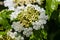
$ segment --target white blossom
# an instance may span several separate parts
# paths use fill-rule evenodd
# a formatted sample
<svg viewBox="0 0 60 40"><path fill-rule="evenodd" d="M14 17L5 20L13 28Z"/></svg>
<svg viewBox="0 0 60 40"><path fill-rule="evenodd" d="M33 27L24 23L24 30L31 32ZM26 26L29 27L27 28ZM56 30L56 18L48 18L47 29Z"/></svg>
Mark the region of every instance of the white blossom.
<svg viewBox="0 0 60 40"><path fill-rule="evenodd" d="M20 34L18 37L15 37L15 40L24 40L24 36L23 38Z"/></svg>
<svg viewBox="0 0 60 40"><path fill-rule="evenodd" d="M30 27L28 28L24 28L23 34L27 36L25 37L29 37L33 32L31 31L34 30Z"/></svg>
<svg viewBox="0 0 60 40"><path fill-rule="evenodd" d="M45 10L42 8L41 8L37 5L28 4L26 7L22 6L21 7L17 7L17 9L13 12L12 13L10 16L11 21L12 20L16 18L17 18L18 14L23 10L20 9L26 10L26 12L28 7L32 7L36 9L35 10L39 11L41 15L40 16L40 17L43 16L46 18L45 15Z"/></svg>
<svg viewBox="0 0 60 40"><path fill-rule="evenodd" d="M44 28L44 25L42 24L46 24L46 20L44 21L40 20L32 23L33 25L33 29L38 30L41 28Z"/></svg>
<svg viewBox="0 0 60 40"><path fill-rule="evenodd" d="M24 6L20 6L22 7L18 7L14 10L15 11L10 14L10 19L12 20L16 18L17 18L18 14L20 13L23 8L24 10Z"/></svg>
<svg viewBox="0 0 60 40"><path fill-rule="evenodd" d="M33 29L37 30L40 29L40 23L36 21L37 22L33 22Z"/></svg>
<svg viewBox="0 0 60 40"><path fill-rule="evenodd" d="M21 22L13 22L12 27L12 29L13 27L15 31L21 32L24 28L20 23Z"/></svg>
<svg viewBox="0 0 60 40"><path fill-rule="evenodd" d="M34 6L36 10L37 10L41 13L40 14L37 21L33 22L32 21L33 27L33 29L37 30L41 28L45 28L43 27L44 25L44 23L45 25L47 21L45 21L49 18L47 17L49 16L45 15L45 10L42 8L38 7L38 5ZM42 25L42 26L41 27L41 25Z"/></svg>
<svg viewBox="0 0 60 40"><path fill-rule="evenodd" d="M12 12L11 16L10 14L10 19L12 20L16 18L19 13L19 11L14 11L16 12Z"/></svg>
<svg viewBox="0 0 60 40"><path fill-rule="evenodd" d="M9 35L13 40L17 34L17 32L14 32L8 31L7 33L8 37Z"/></svg>
<svg viewBox="0 0 60 40"><path fill-rule="evenodd" d="M26 5L31 4L31 3L33 0L15 0L16 2L18 2L16 3L14 2L14 0L6 0L4 1L4 6L9 8L9 10L15 10L18 7L18 4L17 3L19 3L22 6L22 5L26 4ZM37 2L39 4L41 5L42 4L42 0L34 0L34 2L33 3ZM17 4L17 7L16 4ZM15 6L16 6L16 7ZM20 7L20 6L19 7Z"/></svg>
<svg viewBox="0 0 60 40"><path fill-rule="evenodd" d="M14 7L15 3L14 5L13 0L5 0L4 2L4 6L9 8L9 10L14 10Z"/></svg>
<svg viewBox="0 0 60 40"><path fill-rule="evenodd" d="M37 30L41 28L42 28L41 25L43 25L46 24L46 21L48 19L48 16L47 15L45 15L45 10L37 5L28 4L26 7L23 8L23 10L26 10L26 12L28 7L32 7L35 8L35 10L39 11L40 15L38 16L38 20L34 22L32 22L32 25L33 25L33 29ZM13 16L16 18L17 18L18 15L18 12L17 13L16 12L11 14L12 17L11 18L13 19ZM21 9L20 11L22 11ZM12 15L13 14L13 16ZM16 13L16 14L15 13ZM17 16L16 16L17 15Z"/></svg>
<svg viewBox="0 0 60 40"><path fill-rule="evenodd" d="M40 12L40 13L44 13L45 15L45 10L37 5L27 4L28 5L24 8L28 9L26 8L31 7L36 8L34 9Z"/></svg>
<svg viewBox="0 0 60 40"><path fill-rule="evenodd" d="M41 28L44 28L44 24L45 24L48 22L44 19L39 19L38 21L32 22L33 26L33 29L38 30Z"/></svg>
<svg viewBox="0 0 60 40"><path fill-rule="evenodd" d="M24 36L23 38L20 34L19 36L17 32L10 32L13 30L11 30L7 32L7 36L10 36L12 39L17 40L24 40Z"/></svg>

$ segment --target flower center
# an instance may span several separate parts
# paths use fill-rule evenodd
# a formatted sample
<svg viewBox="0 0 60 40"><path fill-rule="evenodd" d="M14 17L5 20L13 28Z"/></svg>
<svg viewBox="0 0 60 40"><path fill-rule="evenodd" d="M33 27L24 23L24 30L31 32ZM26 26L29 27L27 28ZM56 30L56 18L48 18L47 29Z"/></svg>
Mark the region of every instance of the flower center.
<svg viewBox="0 0 60 40"><path fill-rule="evenodd" d="M31 7L28 7L27 10L28 11L24 10L21 12L20 13L17 18L19 18L17 19L21 21L20 22L24 27L28 27L33 24L31 23L34 22L39 19L38 18L38 17L40 14L38 11Z"/></svg>

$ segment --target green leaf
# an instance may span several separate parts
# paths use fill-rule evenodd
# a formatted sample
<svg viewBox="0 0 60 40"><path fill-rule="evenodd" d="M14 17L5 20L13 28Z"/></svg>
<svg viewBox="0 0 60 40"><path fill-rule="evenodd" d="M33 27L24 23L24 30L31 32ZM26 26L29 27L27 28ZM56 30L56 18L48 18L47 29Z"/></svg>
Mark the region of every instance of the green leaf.
<svg viewBox="0 0 60 40"><path fill-rule="evenodd" d="M60 0L58 0L59 5L60 4Z"/></svg>
<svg viewBox="0 0 60 40"><path fill-rule="evenodd" d="M10 16L9 15L14 11L10 10L4 9L6 10L2 10L0 13L0 17L1 16L4 18L9 18Z"/></svg>
<svg viewBox="0 0 60 40"><path fill-rule="evenodd" d="M59 18L58 16L59 20L59 24L60 22L60 10L59 13Z"/></svg>
<svg viewBox="0 0 60 40"><path fill-rule="evenodd" d="M49 17L49 19L52 14L52 12L58 8L58 1L56 0L46 0L46 13L47 13Z"/></svg>
<svg viewBox="0 0 60 40"><path fill-rule="evenodd" d="M41 30L34 30L33 34L31 35L29 40L41 40L46 39L47 40L47 33L48 32L44 31L44 29L39 29Z"/></svg>
<svg viewBox="0 0 60 40"><path fill-rule="evenodd" d="M5 32L1 32L0 30L0 35L5 35L7 33Z"/></svg>
<svg viewBox="0 0 60 40"><path fill-rule="evenodd" d="M14 11L6 10L2 10L0 13L0 26L1 24L3 28L6 29L10 29L11 27L8 19L10 18L9 15L10 14Z"/></svg>
<svg viewBox="0 0 60 40"><path fill-rule="evenodd" d="M4 35L8 32L6 31L12 28L11 27L8 19L10 18L9 15L14 11L6 10L2 10L0 13L0 35ZM4 31L4 29L5 29L5 30Z"/></svg>
<svg viewBox="0 0 60 40"><path fill-rule="evenodd" d="M44 39L47 39L47 32L45 30L41 30L41 34L42 34Z"/></svg>

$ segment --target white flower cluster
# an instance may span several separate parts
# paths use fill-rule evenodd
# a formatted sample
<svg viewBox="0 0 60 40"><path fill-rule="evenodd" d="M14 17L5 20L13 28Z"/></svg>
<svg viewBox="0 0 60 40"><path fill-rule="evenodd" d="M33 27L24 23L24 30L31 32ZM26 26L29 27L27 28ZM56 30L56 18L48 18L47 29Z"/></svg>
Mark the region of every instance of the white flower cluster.
<svg viewBox="0 0 60 40"><path fill-rule="evenodd" d="M12 28L14 28L16 31L21 32L22 30L25 30L23 32L24 35L26 35L26 37L29 37L32 34L32 31L34 28L35 30L39 30L40 28L44 28L44 24L46 24L46 21L48 19L48 16L47 15L45 15L45 10L43 8L38 7L38 5L31 5L31 4L28 5L24 8L24 10L28 11L26 10L29 6L34 7L36 11L36 10L40 12L40 16L38 17L39 19L37 21L34 22L32 22L33 28L25 28L20 24L20 22L13 22L13 24L12 24ZM11 16L11 20L15 19L15 16L17 18L18 15L19 13L16 12L16 13L15 12L11 14L12 16ZM12 15L12 14L14 14L14 15ZM12 16L14 16L14 18ZM21 11L21 10L20 11ZM16 15L17 14L17 15Z"/></svg>
<svg viewBox="0 0 60 40"><path fill-rule="evenodd" d="M25 34L27 38L28 37L33 33L32 30L33 30L30 26L29 28L25 28L23 32L24 36Z"/></svg>
<svg viewBox="0 0 60 40"><path fill-rule="evenodd" d="M21 32L24 28L20 23L21 22L13 22L12 27L13 29L14 27L15 31Z"/></svg>
<svg viewBox="0 0 60 40"><path fill-rule="evenodd" d="M24 39L21 35L17 36L17 32L10 32L13 30L11 30L7 32L7 36L10 36L12 39L17 40L24 40Z"/></svg>
<svg viewBox="0 0 60 40"><path fill-rule="evenodd" d="M29 4L24 8L24 10L28 11L26 10L28 7L32 7L35 8L35 10L39 11L40 12L40 16L38 17L39 18L39 20L37 20L36 22L32 22L33 25L33 29L37 30L40 29L40 26L41 28L44 28L42 27L43 26L43 24L46 24L46 21L48 19L48 16L47 15L45 15L45 10L42 8L39 7L38 5L31 5L31 4ZM15 12L11 14L12 16L10 17L12 21L12 20L18 17L17 17L19 13ZM14 15L12 15L12 14L14 14ZM12 16L14 16L12 17ZM21 11L21 10L20 11ZM17 14L17 15L16 14ZM14 18L13 18L14 17Z"/></svg>
<svg viewBox="0 0 60 40"><path fill-rule="evenodd" d="M16 4L18 8L19 6L18 7L19 3L21 5L27 4L25 5L33 3L39 3L37 4L41 5L43 0L5 0L4 2L4 6L9 8L9 10L15 10L16 8Z"/></svg>
<svg viewBox="0 0 60 40"><path fill-rule="evenodd" d="M42 8L37 7L36 9L40 12L40 16L38 18L40 19L34 22L32 22L33 26L33 29L37 30L41 28L44 28L44 24L46 24L46 19L47 21L48 17L49 16L45 15L45 10Z"/></svg>
<svg viewBox="0 0 60 40"><path fill-rule="evenodd" d="M14 39L16 40L24 40L24 38L25 37L19 36Z"/></svg>
<svg viewBox="0 0 60 40"><path fill-rule="evenodd" d="M11 16L11 20L12 20L18 16L18 15L21 11L21 9L25 9L25 7L23 6L19 7L18 6L15 10L14 8L14 12L11 12L13 13L9 16Z"/></svg>
<svg viewBox="0 0 60 40"><path fill-rule="evenodd" d="M14 10L14 7L15 3L14 5L13 0L5 0L4 2L4 6L9 8L10 10Z"/></svg>
<svg viewBox="0 0 60 40"><path fill-rule="evenodd" d="M26 12L27 10L28 7L31 7L36 8L34 9L40 12L40 14L39 18L42 19L46 19L46 21L48 16L45 15L45 11L42 7L41 9L38 5L27 4L27 6L25 7L20 7L20 9L18 8L13 12L12 13L10 16L11 21L12 20L16 18L17 18L18 14L22 11L21 9L25 10Z"/></svg>
<svg viewBox="0 0 60 40"><path fill-rule="evenodd" d="M35 8L33 9L38 11L40 15L38 15L38 20L34 22L33 20L32 25L32 27L27 27L27 28L23 26L20 22L20 21L15 22L13 21L11 27L12 25L12 27L16 32L12 32L10 31L6 34L13 38L15 38L15 40L23 40L25 39L21 36L16 37L16 36L18 33L17 32L21 32L19 33L23 32L23 36L24 34L27 38L28 37L33 33L33 29L38 30L41 28L44 28L44 24L46 24L46 19L47 21L48 17L49 16L45 15L45 10L37 5L31 4L31 1L33 3L37 2L39 4L43 3L40 1L42 0L5 0L4 3L5 6L9 8L9 10L11 10L15 11L10 14L10 19L12 20L16 19L20 13L24 10L25 11L27 11L28 7L30 7ZM22 5L20 6L17 5L16 7L16 3L19 4L23 3L27 5L26 6ZM15 1L15 2L14 3L14 1ZM27 3L24 3L25 2Z"/></svg>
<svg viewBox="0 0 60 40"><path fill-rule="evenodd" d="M23 31L23 34L27 36L25 37L29 37L33 32L32 31L33 29L29 27L30 28L24 28L21 24L20 26L20 22L13 22L12 27L12 28L16 29L14 30L19 32ZM13 34L12 33L12 35L13 35Z"/></svg>
<svg viewBox="0 0 60 40"><path fill-rule="evenodd" d="M17 33L15 31L14 33L9 31L8 33L7 31L7 35L11 37L12 39L15 38L15 37Z"/></svg>

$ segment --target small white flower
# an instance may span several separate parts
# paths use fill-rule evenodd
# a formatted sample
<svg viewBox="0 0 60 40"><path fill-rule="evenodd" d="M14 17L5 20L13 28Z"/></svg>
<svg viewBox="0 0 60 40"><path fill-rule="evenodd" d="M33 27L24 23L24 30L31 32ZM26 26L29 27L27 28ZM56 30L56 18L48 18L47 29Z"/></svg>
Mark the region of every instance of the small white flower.
<svg viewBox="0 0 60 40"><path fill-rule="evenodd" d="M42 7L41 9L38 5L29 5L32 6L36 9L34 10L36 10L40 12L40 16L39 16L37 21L33 22L32 21L33 27L33 29L37 30L41 28L45 28L42 26L40 26L46 24L46 19L47 21L48 17L49 16L45 15L45 11Z"/></svg>
<svg viewBox="0 0 60 40"><path fill-rule="evenodd" d="M46 24L46 20L41 20L41 19L35 22L32 22L33 26L33 29L38 30L41 28L44 28L44 26L42 25Z"/></svg>
<svg viewBox="0 0 60 40"><path fill-rule="evenodd" d="M44 25L42 24L46 24L46 20L40 20L32 23L33 25L33 29L38 30L41 28L44 28Z"/></svg>
<svg viewBox="0 0 60 40"><path fill-rule="evenodd" d="M13 27L15 31L21 32L24 28L20 23L21 22L13 22L12 27L12 29Z"/></svg>
<svg viewBox="0 0 60 40"><path fill-rule="evenodd" d="M25 37L29 37L33 32L31 31L34 30L30 27L28 28L24 28L23 34L27 36Z"/></svg>
<svg viewBox="0 0 60 40"><path fill-rule="evenodd" d="M22 7L18 7L14 10L15 11L10 14L10 19L12 20L16 18L17 18L18 15L21 11L21 9L24 9L24 6L20 6Z"/></svg>
<svg viewBox="0 0 60 40"><path fill-rule="evenodd" d="M23 38L20 34L19 36L17 32L10 32L13 30L11 30L7 32L7 36L10 36L12 39L17 40L24 40L24 36Z"/></svg>
<svg viewBox="0 0 60 40"><path fill-rule="evenodd" d="M41 25L42 30L44 27L44 25Z"/></svg>
<svg viewBox="0 0 60 40"><path fill-rule="evenodd" d="M34 26L33 25L33 29L37 30L40 29L40 26L38 25Z"/></svg>
<svg viewBox="0 0 60 40"><path fill-rule="evenodd" d="M7 6L5 7L10 6L14 6L11 4L13 4L12 0L5 0L4 2L4 6Z"/></svg>
<svg viewBox="0 0 60 40"><path fill-rule="evenodd" d="M27 4L27 6L25 7L27 10L27 7L31 7L35 8L35 10L39 11L41 13L45 13L45 10L37 5Z"/></svg>
<svg viewBox="0 0 60 40"><path fill-rule="evenodd" d="M21 40L24 40L24 37L21 37Z"/></svg>
<svg viewBox="0 0 60 40"><path fill-rule="evenodd" d="M7 31L7 35L11 37L13 40L17 34L17 32L13 32L9 31L8 33Z"/></svg>
<svg viewBox="0 0 60 40"><path fill-rule="evenodd" d="M48 19L48 15L46 15L42 13L39 17L39 19L46 20Z"/></svg>
<svg viewBox="0 0 60 40"><path fill-rule="evenodd" d="M40 22L37 21L32 23L33 25L33 29L37 30L40 29L40 24L41 26Z"/></svg>
<svg viewBox="0 0 60 40"><path fill-rule="evenodd" d="M36 3L35 2L39 4L40 6L42 4L42 0L15 0L15 3L14 0L5 0L4 2L4 6L9 8L9 10L15 10L18 6L18 4L22 6L22 5L26 4L27 5L32 3Z"/></svg>
<svg viewBox="0 0 60 40"><path fill-rule="evenodd" d="M7 10L15 10L14 7L8 7L9 9Z"/></svg>
<svg viewBox="0 0 60 40"><path fill-rule="evenodd" d="M10 14L10 19L12 20L16 18L19 13L19 11L14 11L16 12L12 12L11 16Z"/></svg>
<svg viewBox="0 0 60 40"><path fill-rule="evenodd" d="M24 36L23 38L20 34L18 37L15 37L15 40L24 40Z"/></svg>
<svg viewBox="0 0 60 40"><path fill-rule="evenodd" d="M4 2L4 6L9 8L9 10L14 10L14 7L15 3L14 5L13 0L5 0Z"/></svg>

